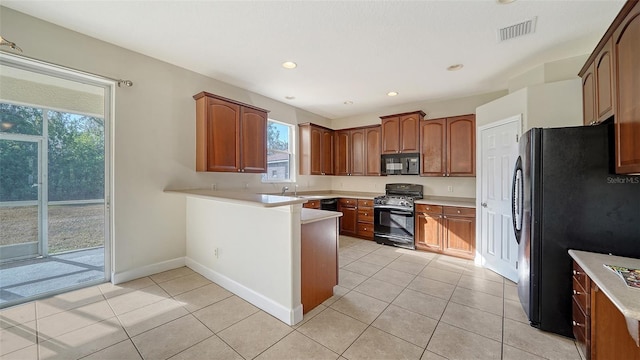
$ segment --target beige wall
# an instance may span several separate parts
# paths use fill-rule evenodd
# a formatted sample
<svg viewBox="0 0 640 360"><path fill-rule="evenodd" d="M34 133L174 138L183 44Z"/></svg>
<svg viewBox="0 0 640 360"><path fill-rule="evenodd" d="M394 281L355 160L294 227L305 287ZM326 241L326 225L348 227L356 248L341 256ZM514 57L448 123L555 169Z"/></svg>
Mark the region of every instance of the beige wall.
<svg viewBox="0 0 640 360"><path fill-rule="evenodd" d="M425 119L430 119L474 113L477 107L486 103L490 102L507 94L506 90L454 99L449 99L437 101L428 101L405 104L392 107L382 108L375 112L371 113L336 119L332 119L330 128L339 129L377 124L381 123L380 116L389 115L420 110L426 113Z"/></svg>
<svg viewBox="0 0 640 360"><path fill-rule="evenodd" d="M510 79L508 84L509 94L526 87L548 83L576 79L578 78L578 73L588 58L589 54L584 54L539 65L520 75L514 77Z"/></svg>
<svg viewBox="0 0 640 360"><path fill-rule="evenodd" d="M425 177L405 175L406 176L360 177L336 176L332 177L332 189L342 191L360 191L384 193L384 187L385 183L404 182L422 184L426 195L473 198L475 197L475 178L461 177L450 177L446 178L434 177ZM419 110L425 111L427 119L437 118L475 113L477 107L501 97L507 94L507 90L449 100L412 103L394 107L384 108L376 112L347 118L335 119L331 122L334 129L338 129L364 125L380 124L380 116ZM454 191L448 192L449 186Z"/></svg>
<svg viewBox="0 0 640 360"><path fill-rule="evenodd" d="M130 88L116 88L113 155L113 212L114 259L113 272L120 273L185 256L185 197L162 193L164 189L170 187L208 187L215 182L219 188L243 188L249 183L249 191L279 191L280 185L260 184L260 175L203 173L195 173L195 102L191 96L201 91L207 91L271 110L270 117L291 124L306 122L330 125L326 119L279 102L163 62L95 39L8 9L0 7L0 33L18 44L27 56L70 67L115 78L131 79L135 85ZM311 189L328 189L332 180L320 177L302 177L298 179Z"/></svg>
<svg viewBox="0 0 640 360"><path fill-rule="evenodd" d="M551 127L580 126L582 122L582 96L580 78L571 80L559 81L550 83L531 86L518 90L503 97L478 107L476 114L476 122L478 127L482 126L520 114L522 115L523 132L534 127Z"/></svg>

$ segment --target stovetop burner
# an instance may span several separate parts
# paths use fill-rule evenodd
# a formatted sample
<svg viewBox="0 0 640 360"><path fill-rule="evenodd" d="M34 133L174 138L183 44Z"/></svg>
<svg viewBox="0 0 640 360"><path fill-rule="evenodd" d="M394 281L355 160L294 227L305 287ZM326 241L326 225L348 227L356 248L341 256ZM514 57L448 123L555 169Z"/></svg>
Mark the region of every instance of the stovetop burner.
<svg viewBox="0 0 640 360"><path fill-rule="evenodd" d="M386 184L386 195L377 197L374 200L374 207L389 206L413 209L414 204L414 200L423 199L423 186L416 184L408 184L401 183L397 184Z"/></svg>

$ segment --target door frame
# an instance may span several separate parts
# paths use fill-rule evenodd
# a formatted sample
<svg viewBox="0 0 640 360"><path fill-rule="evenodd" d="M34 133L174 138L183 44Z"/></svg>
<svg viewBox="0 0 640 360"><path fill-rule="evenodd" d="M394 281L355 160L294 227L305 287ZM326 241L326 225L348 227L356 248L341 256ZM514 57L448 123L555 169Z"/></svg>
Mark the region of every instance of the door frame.
<svg viewBox="0 0 640 360"><path fill-rule="evenodd" d="M114 231L112 197L114 193L114 165L112 159L114 159L114 140L113 136L115 127L115 94L117 81L97 75L81 71L23 56L4 52L0 52L0 64L17 68L28 71L103 88L104 92L104 180L104 204L105 208L104 231L104 281L111 281L115 261L112 255L114 251ZM60 291L67 291L92 285L94 282L88 282L64 289ZM43 141L42 150L44 156L41 160L44 164L48 164L46 142ZM46 191L40 193L44 200L48 198ZM47 212L42 209L45 217ZM46 176L42 181L47 181Z"/></svg>
<svg viewBox="0 0 640 360"><path fill-rule="evenodd" d="M33 135L6 133L0 133L0 140L11 141L17 141L29 143L35 143L37 146L37 168L38 174L36 182L38 186L36 204L38 208L37 215L37 236L36 241L37 245L35 253L31 252L27 253L18 249L19 245L24 247L27 244L6 245L11 247L8 249L4 249L0 258L0 263L11 260L17 260L47 255L47 245L48 235L47 231L43 231L43 227L47 224L48 213L46 210L46 203L44 200L48 197L47 182L47 167L43 165L47 163L47 157L46 144L42 135Z"/></svg>
<svg viewBox="0 0 640 360"><path fill-rule="evenodd" d="M482 234L482 226L483 222L482 213L482 170L483 172L482 147L483 143L482 138L482 132L492 128L516 122L519 128L518 143L523 131L523 120L524 114L521 113L487 124L477 127L476 158L477 169L476 188L476 239L479 240L480 244L476 243L475 266L482 266L482 250L484 246ZM514 154L517 158L518 153Z"/></svg>

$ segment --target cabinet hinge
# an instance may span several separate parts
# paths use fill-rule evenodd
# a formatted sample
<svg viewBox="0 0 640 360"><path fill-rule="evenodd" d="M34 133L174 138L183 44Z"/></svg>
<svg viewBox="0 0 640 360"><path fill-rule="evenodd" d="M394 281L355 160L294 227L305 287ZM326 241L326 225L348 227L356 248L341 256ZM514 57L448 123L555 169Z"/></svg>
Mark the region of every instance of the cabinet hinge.
<svg viewBox="0 0 640 360"><path fill-rule="evenodd" d="M518 261L516 261L516 271L518 268Z"/></svg>
<svg viewBox="0 0 640 360"><path fill-rule="evenodd" d="M520 135L516 134L516 143L520 142L519 141L519 136Z"/></svg>

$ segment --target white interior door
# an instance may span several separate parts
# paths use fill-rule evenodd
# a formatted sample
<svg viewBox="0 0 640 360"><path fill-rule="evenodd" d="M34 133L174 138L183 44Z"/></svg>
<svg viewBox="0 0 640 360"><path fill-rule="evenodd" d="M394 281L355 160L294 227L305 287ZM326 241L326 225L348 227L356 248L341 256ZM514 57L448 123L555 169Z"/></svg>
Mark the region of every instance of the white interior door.
<svg viewBox="0 0 640 360"><path fill-rule="evenodd" d="M483 266L515 282L518 280L517 271L518 248L512 226L511 199L513 170L518 154L518 141L521 134L521 114L480 128L479 145L480 150L479 161L479 190L480 214L479 229L481 242L480 257Z"/></svg>

